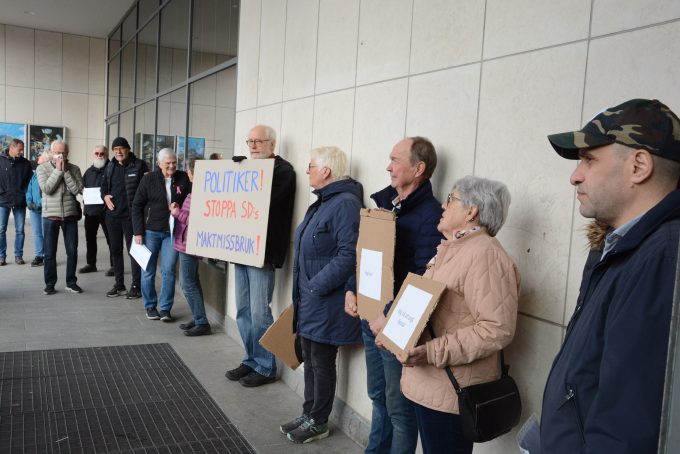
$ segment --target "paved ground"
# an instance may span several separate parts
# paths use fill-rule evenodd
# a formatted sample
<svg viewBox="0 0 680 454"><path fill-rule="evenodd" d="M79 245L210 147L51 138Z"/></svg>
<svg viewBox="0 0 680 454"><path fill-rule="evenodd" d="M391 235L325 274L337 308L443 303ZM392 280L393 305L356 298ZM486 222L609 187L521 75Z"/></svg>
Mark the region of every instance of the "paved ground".
<svg viewBox="0 0 680 454"><path fill-rule="evenodd" d="M10 218L7 235L8 251L8 265L0 268L0 352L167 342L173 347L229 418L260 453L294 452L299 453L359 453L364 450L336 428L331 426L331 436L324 440L306 445L294 445L278 432L278 425L300 414L302 401L282 380L260 388L248 389L226 379L224 375L225 368L238 364L242 354L241 347L236 344L223 332L196 338L186 338L178 327L179 323L190 320L190 312L178 287L173 314L178 320L171 324L146 320L141 300L127 300L123 297L107 298L105 294L112 286L113 280L104 276L108 258L104 253L106 245L100 231L99 272L79 276L78 283L85 291L81 295L65 292L65 257L62 237L59 241L57 294L50 296L43 295L43 268L31 268L29 263L33 258L33 246L31 230L27 218L25 253L26 265L18 266L13 263L13 219ZM85 265L85 247L84 230L81 224L78 267ZM155 383L148 383L149 392L153 394ZM125 282L129 287L129 273Z"/></svg>

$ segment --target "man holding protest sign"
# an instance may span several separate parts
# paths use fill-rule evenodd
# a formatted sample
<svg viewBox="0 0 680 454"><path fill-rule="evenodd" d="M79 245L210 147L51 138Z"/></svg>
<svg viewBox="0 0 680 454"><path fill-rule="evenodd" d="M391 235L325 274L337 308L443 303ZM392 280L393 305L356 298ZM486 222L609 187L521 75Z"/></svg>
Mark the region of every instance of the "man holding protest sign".
<svg viewBox="0 0 680 454"><path fill-rule="evenodd" d="M265 262L262 268L247 265L235 264L235 282L237 313L236 320L245 350L242 362L237 368L229 370L225 374L228 379L247 387L256 387L276 381L276 364L274 356L259 344L259 340L273 322L273 318L270 306L272 299L275 282L275 269L283 266L289 246L296 182L295 172L291 164L275 154L276 133L270 126L258 125L250 130L246 141L252 159L275 159L274 166L265 251ZM233 160L238 162L246 158L242 156L234 156Z"/></svg>

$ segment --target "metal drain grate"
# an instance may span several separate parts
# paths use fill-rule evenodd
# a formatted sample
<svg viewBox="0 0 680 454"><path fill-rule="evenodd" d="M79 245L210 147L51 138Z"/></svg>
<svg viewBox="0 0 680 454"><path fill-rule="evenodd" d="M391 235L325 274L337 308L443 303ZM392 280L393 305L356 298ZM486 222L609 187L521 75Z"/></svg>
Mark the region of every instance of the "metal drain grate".
<svg viewBox="0 0 680 454"><path fill-rule="evenodd" d="M168 344L140 345L0 353L0 452L28 454L50 453L169 453L252 453L256 452L223 413L174 351Z"/></svg>

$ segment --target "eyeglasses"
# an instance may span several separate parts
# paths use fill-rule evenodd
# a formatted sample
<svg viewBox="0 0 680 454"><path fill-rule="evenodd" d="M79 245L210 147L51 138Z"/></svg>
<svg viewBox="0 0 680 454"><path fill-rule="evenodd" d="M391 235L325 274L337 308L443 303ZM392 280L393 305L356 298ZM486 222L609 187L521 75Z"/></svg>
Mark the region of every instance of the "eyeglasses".
<svg viewBox="0 0 680 454"><path fill-rule="evenodd" d="M452 201L457 200L462 202L463 201L459 198L454 196L453 193L449 193L447 197L447 207Z"/></svg>
<svg viewBox="0 0 680 454"><path fill-rule="evenodd" d="M265 142L269 142L271 140L267 139L248 139L244 142L249 146L253 146L252 145L258 146L263 143Z"/></svg>
<svg viewBox="0 0 680 454"><path fill-rule="evenodd" d="M94 155L97 156L105 156L105 153L103 152L94 152Z"/></svg>
<svg viewBox="0 0 680 454"><path fill-rule="evenodd" d="M316 168L320 166L316 165L312 165L311 163L309 164L308 165L308 170L311 170L311 168Z"/></svg>

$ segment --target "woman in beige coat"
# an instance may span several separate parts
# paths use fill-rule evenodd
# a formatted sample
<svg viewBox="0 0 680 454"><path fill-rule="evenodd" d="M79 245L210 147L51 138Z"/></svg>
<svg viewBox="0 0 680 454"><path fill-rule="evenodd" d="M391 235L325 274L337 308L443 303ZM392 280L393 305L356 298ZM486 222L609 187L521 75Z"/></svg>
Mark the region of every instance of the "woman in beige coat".
<svg viewBox="0 0 680 454"><path fill-rule="evenodd" d="M515 333L520 277L515 265L495 236L507 217L510 195L506 186L500 182L469 176L457 181L443 206L444 212L437 228L445 237L423 276L446 284L446 289L430 321L436 337L432 339L426 330L417 346L400 359L405 367L402 374L401 385L403 394L415 403L421 442L425 453L472 453L472 443L462 438L457 397L444 369L450 366L461 387L494 380L500 377L499 351L510 343Z"/></svg>

